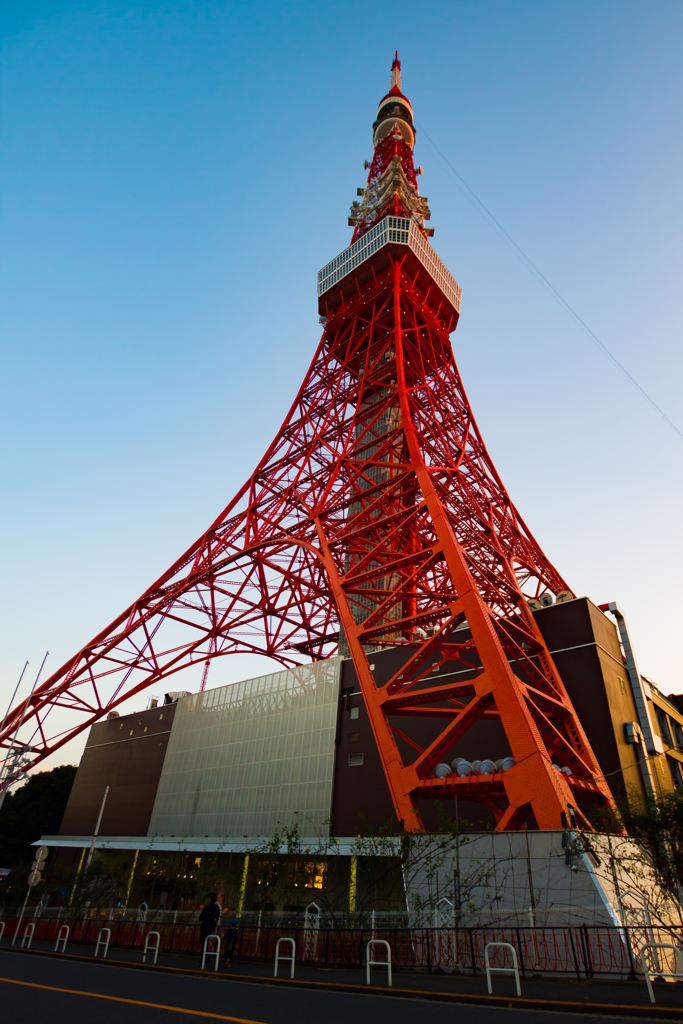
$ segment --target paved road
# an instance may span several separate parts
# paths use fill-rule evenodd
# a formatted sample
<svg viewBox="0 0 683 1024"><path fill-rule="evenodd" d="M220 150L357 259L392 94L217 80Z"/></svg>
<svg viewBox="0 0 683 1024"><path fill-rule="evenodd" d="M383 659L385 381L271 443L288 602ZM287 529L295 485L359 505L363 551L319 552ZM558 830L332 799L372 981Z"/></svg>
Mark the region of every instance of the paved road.
<svg viewBox="0 0 683 1024"><path fill-rule="evenodd" d="M529 1010L447 1004L368 995L313 991L190 977L181 977L109 966L0 952L0 996L3 1020L29 1020L54 1024L74 1024L90 1020L105 1024L179 1024L215 1020L224 1020L247 1024L395 1024L396 1017L410 1017L411 1024L516 1024ZM534 1024L573 1024L606 1021L604 1017L533 1011ZM630 1019L609 1015L612 1021Z"/></svg>

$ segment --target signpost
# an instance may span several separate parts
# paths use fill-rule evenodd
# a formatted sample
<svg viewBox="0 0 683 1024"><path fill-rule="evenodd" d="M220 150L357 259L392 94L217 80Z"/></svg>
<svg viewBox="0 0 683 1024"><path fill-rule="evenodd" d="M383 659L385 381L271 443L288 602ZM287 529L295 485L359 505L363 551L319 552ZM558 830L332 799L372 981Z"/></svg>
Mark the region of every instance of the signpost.
<svg viewBox="0 0 683 1024"><path fill-rule="evenodd" d="M27 880L27 891L17 924L12 943L14 945L18 936L25 910L30 890L42 880L42 874L41 870L50 850L45 845L37 848L31 870Z"/></svg>

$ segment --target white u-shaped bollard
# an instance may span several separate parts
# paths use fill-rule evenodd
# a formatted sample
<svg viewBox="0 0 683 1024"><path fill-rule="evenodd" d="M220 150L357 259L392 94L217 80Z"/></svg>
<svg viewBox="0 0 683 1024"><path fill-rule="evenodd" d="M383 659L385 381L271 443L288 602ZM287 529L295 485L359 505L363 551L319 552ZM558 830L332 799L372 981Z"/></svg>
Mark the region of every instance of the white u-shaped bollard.
<svg viewBox="0 0 683 1024"><path fill-rule="evenodd" d="M5 921L3 920L1 921L0 922L0 942L4 936L5 925Z"/></svg>
<svg viewBox="0 0 683 1024"><path fill-rule="evenodd" d="M491 972L508 973L513 973L515 976L517 995L521 997L521 991L519 975L517 955L515 949L510 943L504 942L489 942L485 948L485 965L488 989L488 993L492 994ZM489 949L504 947L512 953L513 967L495 967L490 965L489 956Z"/></svg>
<svg viewBox="0 0 683 1024"><path fill-rule="evenodd" d="M291 961L291 967L290 978L294 978L296 949L296 944L294 939L287 937L282 937L277 940L276 947L274 969L274 977L278 976L278 961ZM279 950L281 943L289 943L291 950L291 956L280 954Z"/></svg>
<svg viewBox="0 0 683 1024"><path fill-rule="evenodd" d="M220 937L216 934L211 934L205 939L202 956L201 969L203 970L205 966L205 961L207 956L211 957L211 956L215 957L215 963L214 970L217 971L219 966L221 943ZM212 951L206 947L210 939L215 939L215 947Z"/></svg>
<svg viewBox="0 0 683 1024"><path fill-rule="evenodd" d="M388 986L392 988L392 977L391 948L388 940L372 939L367 943L366 954L366 984L370 985L370 978L371 966L386 966L388 970ZM378 961L371 958L372 954L371 947L381 946L386 948L387 957L386 961Z"/></svg>
<svg viewBox="0 0 683 1024"><path fill-rule="evenodd" d="M107 927L103 927L98 936L95 953L96 958L98 955L100 944L104 945L103 959L107 957L109 944L111 937L111 929ZM106 940L102 937L106 931Z"/></svg>
<svg viewBox="0 0 683 1024"><path fill-rule="evenodd" d="M27 925L22 939L21 946L23 948L25 943L27 942L26 948L30 948L35 929L35 923L30 921Z"/></svg>
<svg viewBox="0 0 683 1024"><path fill-rule="evenodd" d="M143 963L147 962L146 961L147 952L154 952L154 964L156 964L160 945L160 933L157 931L151 931L147 933L145 945L143 953ZM156 936L156 942L150 942L151 938Z"/></svg>
<svg viewBox="0 0 683 1024"><path fill-rule="evenodd" d="M678 981L683 980L683 956L679 947L666 943L645 943L641 949L640 954L642 968L645 978L651 1002L656 1003L651 981L652 977L669 977ZM676 971L669 971L658 968L654 969L649 968L646 961L647 950L661 950L666 949L674 952L678 970Z"/></svg>
<svg viewBox="0 0 683 1024"><path fill-rule="evenodd" d="M65 952L66 944L70 933L70 929L68 925L64 924L60 927L54 951L58 953L60 942L62 945L62 952Z"/></svg>

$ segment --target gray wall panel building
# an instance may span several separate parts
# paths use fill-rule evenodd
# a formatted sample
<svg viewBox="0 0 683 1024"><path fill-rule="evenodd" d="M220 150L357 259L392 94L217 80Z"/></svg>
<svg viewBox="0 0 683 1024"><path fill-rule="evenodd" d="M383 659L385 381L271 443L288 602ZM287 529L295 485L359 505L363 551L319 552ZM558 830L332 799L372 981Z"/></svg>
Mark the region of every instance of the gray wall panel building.
<svg viewBox="0 0 683 1024"><path fill-rule="evenodd" d="M149 835L268 836L279 825L299 821L305 834L326 834L325 823L331 816L340 666L340 657L183 697L178 703L149 829Z"/></svg>

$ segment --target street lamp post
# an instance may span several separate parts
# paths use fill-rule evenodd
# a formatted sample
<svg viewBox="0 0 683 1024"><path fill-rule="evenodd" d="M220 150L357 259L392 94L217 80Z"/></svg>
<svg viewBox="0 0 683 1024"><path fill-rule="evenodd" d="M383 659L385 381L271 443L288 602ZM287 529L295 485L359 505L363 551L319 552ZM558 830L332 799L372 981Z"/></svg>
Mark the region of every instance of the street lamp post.
<svg viewBox="0 0 683 1024"><path fill-rule="evenodd" d="M85 871L87 871L90 865L95 849L96 839L98 835L103 813L109 790L109 786L107 786L104 793L92 840L91 846L88 855L85 866Z"/></svg>

